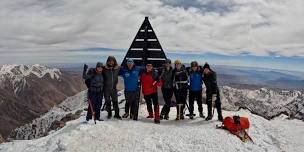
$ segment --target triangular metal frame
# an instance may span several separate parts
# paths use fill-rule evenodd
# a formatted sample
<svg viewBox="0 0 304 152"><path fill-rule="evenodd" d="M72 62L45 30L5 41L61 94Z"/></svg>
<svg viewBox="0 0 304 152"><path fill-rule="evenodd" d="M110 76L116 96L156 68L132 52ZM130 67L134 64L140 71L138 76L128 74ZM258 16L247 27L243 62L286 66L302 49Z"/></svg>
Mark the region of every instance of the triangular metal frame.
<svg viewBox="0 0 304 152"><path fill-rule="evenodd" d="M148 17L145 17L145 19L137 33L126 55L123 60L122 65L125 65L126 61L128 58L132 58L134 61L136 66L142 66L146 64L147 62L152 63L154 67L161 67L165 62L167 58L163 50L155 33L148 19Z"/></svg>

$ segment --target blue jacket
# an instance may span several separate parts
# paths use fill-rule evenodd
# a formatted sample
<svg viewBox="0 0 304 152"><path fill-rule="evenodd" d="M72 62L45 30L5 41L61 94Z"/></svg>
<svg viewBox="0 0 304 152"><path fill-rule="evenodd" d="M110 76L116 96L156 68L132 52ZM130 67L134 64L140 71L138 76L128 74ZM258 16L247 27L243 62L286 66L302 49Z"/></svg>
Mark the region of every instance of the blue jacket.
<svg viewBox="0 0 304 152"><path fill-rule="evenodd" d="M120 71L119 75L121 75L123 77L124 81L125 91L136 91L138 87L138 83L140 74L142 70L140 67L138 67L134 66L131 70L126 67L122 68Z"/></svg>
<svg viewBox="0 0 304 152"><path fill-rule="evenodd" d="M202 89L203 80L203 76L201 71L191 71L190 73L189 71L190 86L190 90L193 91L201 91Z"/></svg>

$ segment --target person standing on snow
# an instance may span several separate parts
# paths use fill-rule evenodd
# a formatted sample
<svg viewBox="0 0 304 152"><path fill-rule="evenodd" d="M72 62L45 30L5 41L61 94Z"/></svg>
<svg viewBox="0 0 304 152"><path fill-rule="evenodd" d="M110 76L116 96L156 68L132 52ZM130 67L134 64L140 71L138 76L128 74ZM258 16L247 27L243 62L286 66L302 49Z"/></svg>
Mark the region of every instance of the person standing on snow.
<svg viewBox="0 0 304 152"><path fill-rule="evenodd" d="M203 75L203 69L201 69L200 65L199 67L197 61L193 61L192 60L190 69L187 69L189 77L190 84L189 89L189 115L190 119L193 119L194 117L193 110L194 112L194 100L196 100L197 101L198 109L200 117L204 118L203 112L202 101L202 93Z"/></svg>
<svg viewBox="0 0 304 152"><path fill-rule="evenodd" d="M125 113L123 116L123 118L128 118L129 116L129 110L130 112L130 119L137 120L138 118L139 99L140 95L139 84L139 77L141 72L141 68L137 67L134 65L134 61L131 59L127 59L126 64L127 66L123 68L121 68L119 75L121 75L122 76L124 80L125 94L126 103L125 104Z"/></svg>
<svg viewBox="0 0 304 152"><path fill-rule="evenodd" d="M174 82L173 80L174 86L174 94L176 99L177 105L176 104L177 111L177 115L176 120L184 119L184 113L183 113L185 106L187 98L188 86L188 77L187 73L180 60L176 60L175 63L175 69L173 70L173 74Z"/></svg>
<svg viewBox="0 0 304 152"><path fill-rule="evenodd" d="M168 120L169 118L169 114L171 106L171 101L173 94L173 69L171 65L171 60L169 59L167 59L163 68L161 69L160 70L160 78L162 82L162 86L161 88L163 96L165 103L161 111L161 114L160 119L164 119Z"/></svg>
<svg viewBox="0 0 304 152"><path fill-rule="evenodd" d="M219 121L223 121L222 113L221 109L221 105L219 89L217 83L217 79L216 72L213 71L208 63L205 63L204 67L203 65L204 73L203 80L205 84L206 88L206 101L208 109L208 115L206 119L206 121L211 120L213 116L212 109L214 106L217 108L218 118Z"/></svg>
<svg viewBox="0 0 304 152"><path fill-rule="evenodd" d="M147 118L153 118L154 116L154 122L156 123L160 123L159 107L157 90L158 72L153 69L153 65L151 63L147 63L146 65L146 69L144 71L141 75L140 78L142 89L143 94L147 105L147 108L149 115ZM154 106L154 114L153 116L152 102Z"/></svg>
<svg viewBox="0 0 304 152"><path fill-rule="evenodd" d="M118 65L116 60L114 56L109 56L106 62L106 66L105 66L103 74L104 76L104 93L108 115L107 119L111 119L112 117L111 103L113 103L113 107L115 111L115 113L114 118L121 119L121 117L119 114L119 110L118 99L117 90L118 76L120 68Z"/></svg>
<svg viewBox="0 0 304 152"><path fill-rule="evenodd" d="M90 69L87 73L88 65L84 64L83 75L83 79L85 79L86 84L88 88L88 100L89 104L86 119L88 121L91 119L93 114L95 120L102 121L103 121L100 117L100 110L102 105L103 91L104 81L102 73L103 69L103 64L100 62L98 62L95 69Z"/></svg>

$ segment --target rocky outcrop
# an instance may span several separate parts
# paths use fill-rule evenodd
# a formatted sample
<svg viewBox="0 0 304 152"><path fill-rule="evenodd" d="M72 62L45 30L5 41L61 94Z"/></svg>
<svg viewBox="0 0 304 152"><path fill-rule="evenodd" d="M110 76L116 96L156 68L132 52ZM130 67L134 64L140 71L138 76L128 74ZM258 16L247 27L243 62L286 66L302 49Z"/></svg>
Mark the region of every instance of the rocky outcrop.
<svg viewBox="0 0 304 152"><path fill-rule="evenodd" d="M80 110L76 111L73 115L73 113L70 113L65 116L60 120L55 120L51 125L49 129L49 131L53 130L57 130L64 127L66 124L66 122L77 119L81 116L82 110Z"/></svg>

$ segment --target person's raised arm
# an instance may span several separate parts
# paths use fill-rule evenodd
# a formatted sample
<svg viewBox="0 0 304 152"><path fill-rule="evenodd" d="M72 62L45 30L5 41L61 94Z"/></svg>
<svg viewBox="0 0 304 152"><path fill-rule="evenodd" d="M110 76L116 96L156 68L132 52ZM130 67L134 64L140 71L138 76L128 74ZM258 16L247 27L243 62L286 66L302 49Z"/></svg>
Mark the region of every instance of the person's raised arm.
<svg viewBox="0 0 304 152"><path fill-rule="evenodd" d="M84 64L82 77L84 78L82 79L87 79L87 73L88 65Z"/></svg>

